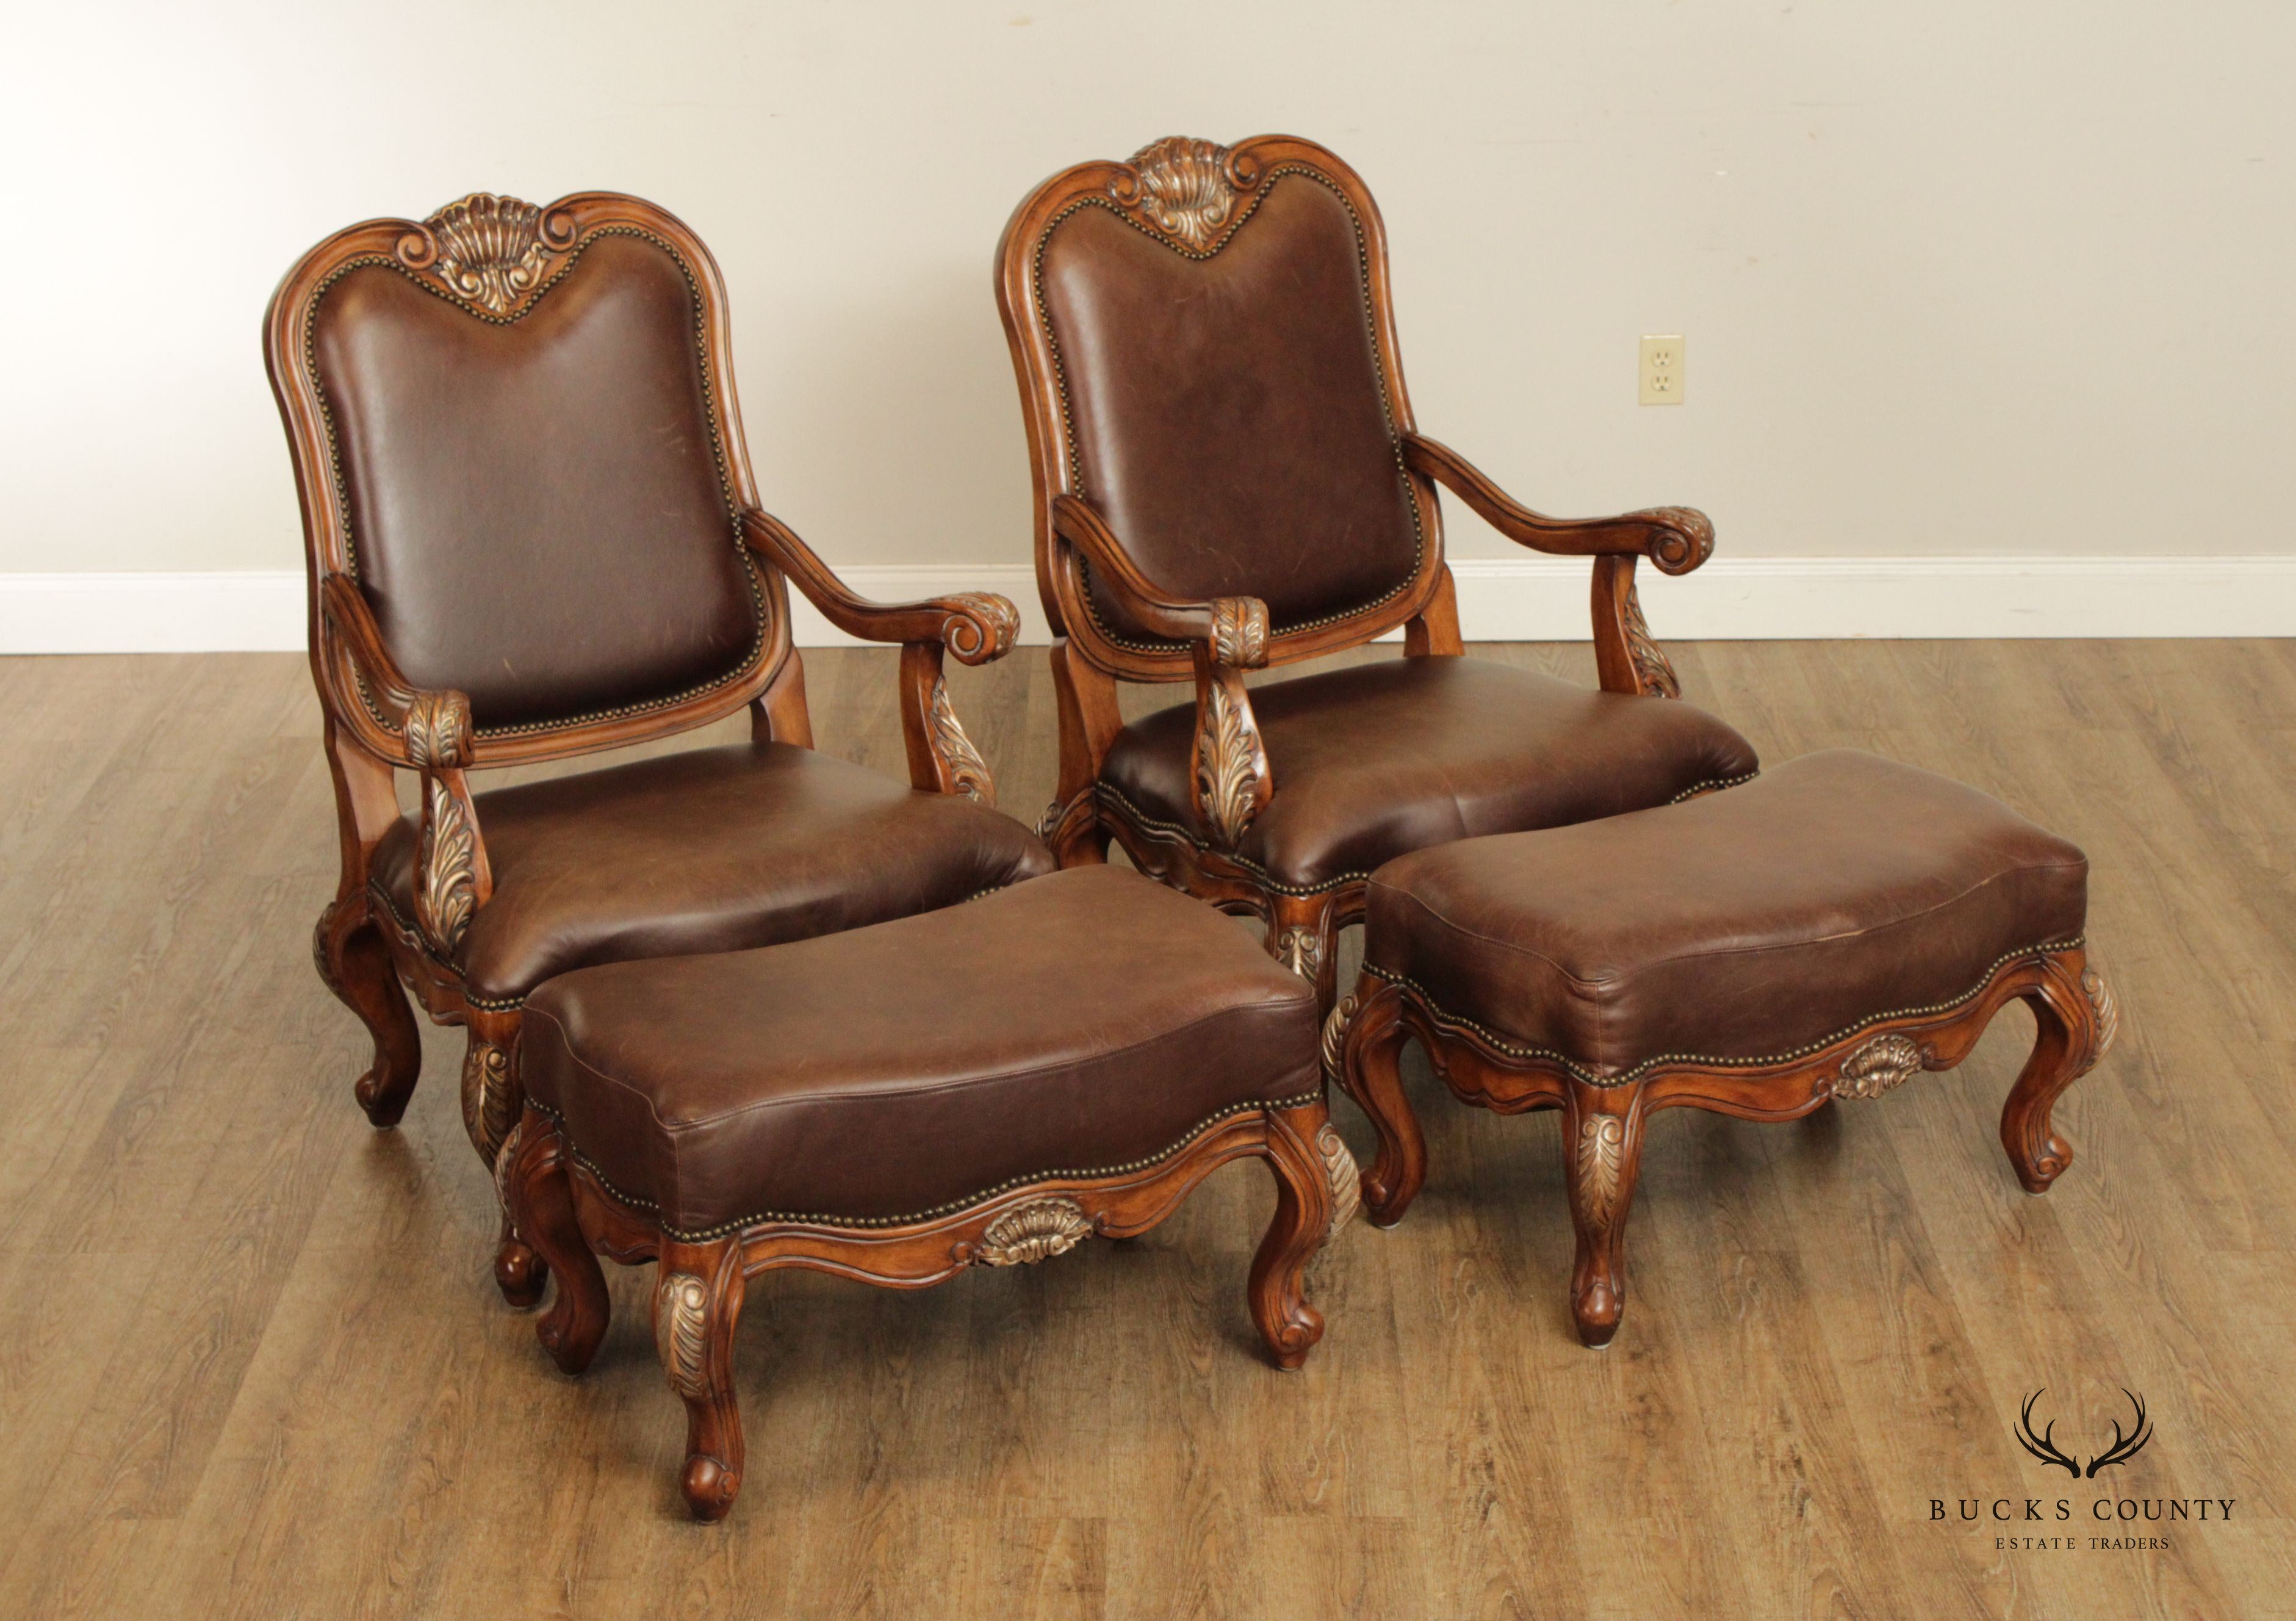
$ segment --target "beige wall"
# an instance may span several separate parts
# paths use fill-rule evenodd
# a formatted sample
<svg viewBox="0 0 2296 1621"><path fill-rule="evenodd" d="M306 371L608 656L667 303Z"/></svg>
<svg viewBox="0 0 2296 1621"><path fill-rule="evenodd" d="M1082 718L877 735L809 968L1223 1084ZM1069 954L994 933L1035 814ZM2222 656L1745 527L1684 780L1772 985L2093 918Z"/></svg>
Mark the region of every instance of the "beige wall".
<svg viewBox="0 0 2296 1621"><path fill-rule="evenodd" d="M629 189L664 202L712 243L732 284L743 407L769 502L842 563L1021 562L1027 555L1024 440L989 287L990 252L1007 210L1045 173L1164 135L1297 131L1332 144L1367 176L1390 224L1407 372L1421 422L1550 511L1686 500L1715 514L1729 555L2296 552L2276 466L2290 444L2296 102L2285 90L2296 20L2290 7L2058 4L343 4L77 5L13 13L0 107L16 201L0 458L0 571L277 569L300 557L285 454L258 360L262 303L292 257L327 230L372 214L420 214L466 190ZM1673 411L1633 404L1636 335L1687 333L1687 405ZM1460 513L1454 553L1496 556L1505 546Z"/></svg>

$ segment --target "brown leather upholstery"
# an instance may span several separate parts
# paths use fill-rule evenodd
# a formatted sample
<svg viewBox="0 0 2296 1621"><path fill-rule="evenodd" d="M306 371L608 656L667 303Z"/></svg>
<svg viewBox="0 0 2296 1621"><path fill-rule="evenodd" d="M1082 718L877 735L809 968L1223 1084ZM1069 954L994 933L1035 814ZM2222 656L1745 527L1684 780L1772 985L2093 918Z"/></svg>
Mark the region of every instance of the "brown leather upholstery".
<svg viewBox="0 0 2296 1621"><path fill-rule="evenodd" d="M1281 884L1305 888L1367 872L1404 852L1463 837L1554 826L1658 805L1701 785L1742 776L1757 768L1752 748L1721 721L1680 701L1605 694L1481 659L1433 657L1389 660L1251 687L1275 784L1275 797L1247 830L1237 852ZM1160 711L1125 728L1105 758L1101 784L1153 822L1191 827L1188 758L1195 711L1193 703Z"/></svg>
<svg viewBox="0 0 2296 1621"><path fill-rule="evenodd" d="M459 961L471 995L494 1001L517 999L555 973L622 959L737 950L857 926L942 906L1051 870L1051 853L1013 819L961 797L924 794L858 767L791 745L755 744L693 750L476 794L475 806L496 885L463 940ZM416 825L402 819L376 847L371 883L411 929Z"/></svg>
<svg viewBox="0 0 2296 1621"><path fill-rule="evenodd" d="M1413 573L1421 539L1373 346L1357 226L1341 196L1316 178L1297 172L1271 177L1256 209L1209 259L1193 259L1102 207L1081 206L1051 231L1041 259L1045 307L1059 352L1079 484L1148 579L1183 599L1247 594L1263 598L1277 629L1364 608L1400 588ZM1096 589L1103 622L1136 641L1145 634Z"/></svg>
<svg viewBox="0 0 2296 1621"><path fill-rule="evenodd" d="M330 415L357 572L391 654L416 687L463 690L480 729L570 718L682 693L734 673L759 647L759 608L735 532L696 347L696 300L676 259L647 239L611 235L594 239L559 281L514 322L478 319L390 265L367 265L347 272L324 294L313 325L313 352Z"/></svg>
<svg viewBox="0 0 2296 1621"><path fill-rule="evenodd" d="M1320 1086L1313 988L1268 960L1253 934L1202 905L1117 868L1061 872L968 905L761 950L617 965L567 975L540 988L528 1003L521 1068L531 1098L562 1118L570 1143L623 1195L656 1206L666 1225L691 1235L767 1214L868 1219L921 1214L1021 1178L1117 1169L1162 1156L1204 1122L1238 1105L1313 1096Z"/></svg>
<svg viewBox="0 0 2296 1621"><path fill-rule="evenodd" d="M2087 860L2081 852L1972 787L1863 753L1836 750L1795 760L1741 787L1615 819L1454 844L1401 858L1374 875L1366 921L1365 967L1411 982L1444 1011L1521 1045L1556 1052L1595 1077L1612 1078L1664 1055L1775 1058L1895 1014L1937 1008L1976 991L2005 956L2079 938L2085 926Z"/></svg>

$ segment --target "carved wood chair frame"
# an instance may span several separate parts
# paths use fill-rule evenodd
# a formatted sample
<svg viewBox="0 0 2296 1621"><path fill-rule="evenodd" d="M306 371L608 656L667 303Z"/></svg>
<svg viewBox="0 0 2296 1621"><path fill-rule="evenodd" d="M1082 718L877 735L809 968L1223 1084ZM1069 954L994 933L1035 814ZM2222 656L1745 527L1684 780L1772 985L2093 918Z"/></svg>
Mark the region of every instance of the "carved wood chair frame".
<svg viewBox="0 0 2296 1621"><path fill-rule="evenodd" d="M1065 1253L1089 1237L1133 1238L1162 1222L1210 1172L1241 1156L1264 1159L1276 1181L1277 1206L1252 1263L1247 1286L1250 1311L1269 1357L1279 1369L1297 1370L1324 1331L1323 1317L1306 1299L1302 1278L1308 1263L1348 1220L1358 1204L1358 1175L1319 1094L1293 1103L1257 1106L1213 1119L1169 1155L1097 1175L1044 1177L995 1190L953 1209L906 1220L845 1223L769 1216L725 1230L681 1234L607 1183L566 1139L556 1119L529 1100L499 1160L504 1203L558 1280L550 1308L537 1322L537 1338L562 1370L578 1376L591 1363L608 1326L611 1304L596 1253L629 1265L657 1262L652 1320L668 1382L686 1406L688 1440L680 1485L691 1513L706 1521L724 1517L741 1486L745 1450L734 1378L733 1347L748 1280L779 1267L802 1267L886 1287L916 1289L947 1281L971 1266L1035 1263Z"/></svg>
<svg viewBox="0 0 2296 1621"><path fill-rule="evenodd" d="M2051 1129L2051 1110L2059 1095L2105 1056L2119 1029L2117 1000L2078 941L2026 949L2001 960L1976 989L1946 1005L1881 1016L1837 1038L1768 1060L1657 1059L1620 1078L1593 1078L1559 1053L1525 1049L1443 1010L1414 985L1367 970L1327 1017L1324 1036L1324 1072L1365 1110L1378 1135L1378 1156L1361 1178L1366 1217L1379 1227L1395 1226L1421 1190L1428 1170L1424 1135L1399 1081L1401 1045L1414 1037L1459 1100L1505 1115L1559 1107L1576 1249L1570 1297L1575 1326L1586 1345L1605 1346L1616 1331L1626 1300L1624 1234L1650 1115L1685 1105L1749 1120L1784 1122L1806 1115L1835 1100L1876 1098L1924 1071L1957 1067L2009 1000L2024 1000L2036 1016L2036 1042L2003 1107L1998 1135L2025 1191L2043 1194L2071 1163L2072 1148Z"/></svg>
<svg viewBox="0 0 2296 1621"><path fill-rule="evenodd" d="M1594 643L1602 687L1617 693L1679 696L1675 673L1649 633L1636 596L1635 564L1646 557L1665 574L1687 573L1711 555L1714 530L1702 513L1671 506L1588 521L1551 518L1523 506L1454 451L1417 433L1398 358L1382 216L1360 177L1325 148L1299 138L1267 135L1229 147L1183 136L1155 141L1126 161L1087 161L1054 175L1024 200L1008 222L998 248L997 297L1022 394L1035 497L1035 557L1040 594L1055 638L1050 654L1061 726L1059 787L1038 827L1064 866L1102 861L1111 836L1141 869L1227 910L1261 917L1271 953L1316 984L1325 1008L1336 998L1336 932L1362 917L1366 874L1354 874L1304 892L1283 885L1237 853L1237 842L1280 787L1246 692L1244 673L1355 647L1403 626L1406 657L1463 655L1453 580L1443 555L1439 482L1509 539L1538 551L1591 558ZM1230 243L1272 187L1292 176L1326 185L1347 204L1357 234L1363 309L1377 359L1399 476L1418 517L1423 540L1414 572L1400 588L1352 614L1296 628L1272 627L1259 598L1181 599L1143 574L1081 485L1058 350L1039 279L1050 233L1080 208L1104 208L1179 255L1207 260ZM1194 681L1198 712L1189 769L1195 792L1192 826L1152 822L1098 785L1101 765L1122 725L1115 683ZM1089 597L1087 572L1157 638L1157 646L1124 641L1103 625Z"/></svg>
<svg viewBox="0 0 2296 1621"><path fill-rule="evenodd" d="M854 596L799 537L762 508L740 425L722 277L706 247L677 218L641 199L586 192L542 206L475 193L420 221L381 218L339 231L302 257L273 294L265 325L266 362L289 438L302 511L310 589L308 648L339 817L340 880L315 931L314 952L322 980L367 1025L374 1060L355 1086L357 1101L378 1129L399 1121L420 1074L421 1049L402 982L437 1022L468 1027L461 1102L469 1138L491 1171L521 1104L516 1066L521 1008L470 994L455 961L455 950L494 891L491 868L466 774L474 769L566 758L644 743L702 727L748 705L756 738L813 746L801 660L791 642L787 583L792 580L834 626L867 640L901 644L900 710L913 786L992 801L991 777L955 716L942 677L944 652L974 665L1010 651L1019 616L1008 598L973 592L906 605L875 605ZM513 324L547 295L594 239L611 235L642 236L672 257L693 290L697 355L728 506L728 537L748 568L758 613L758 638L745 660L714 684L667 699L550 724L474 728L465 694L417 689L398 670L361 587L332 427L313 356L313 320L332 285L354 267L387 266L477 321ZM400 917L369 877L374 849L400 816L394 776L403 769L418 777L421 831L414 917ZM496 1270L505 1297L519 1304L538 1300L543 1279L535 1255L505 1222Z"/></svg>

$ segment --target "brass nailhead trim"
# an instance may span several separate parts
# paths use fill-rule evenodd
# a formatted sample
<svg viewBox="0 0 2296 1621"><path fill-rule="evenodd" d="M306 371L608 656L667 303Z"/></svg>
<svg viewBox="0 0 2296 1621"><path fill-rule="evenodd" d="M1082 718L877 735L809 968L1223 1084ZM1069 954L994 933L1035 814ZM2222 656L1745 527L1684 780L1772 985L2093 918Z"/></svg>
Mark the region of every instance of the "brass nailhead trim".
<svg viewBox="0 0 2296 1621"><path fill-rule="evenodd" d="M1235 852L1216 850L1201 842L1189 827L1149 816L1119 790L1103 780L1095 784L1095 795L1138 827L1177 835L1201 853L1213 853L1254 874L1268 892L1300 896L1317 894L1352 885L1367 883L1373 875L1365 872L1349 872L1312 885L1298 886L1274 881L1264 867ZM1680 792L1667 803L1678 803L1702 794L1737 786L1755 778L1759 770L1729 778L1702 780Z"/></svg>
<svg viewBox="0 0 2296 1621"><path fill-rule="evenodd" d="M1288 1109L1322 1101L1324 1093L1320 1089L1289 1098L1258 1100L1233 1105L1200 1121L1171 1146L1153 1155L1116 1165L1089 1169L1050 1169L1012 1177L967 1197L946 1202L913 1214L886 1217L845 1217L824 1214L767 1211L702 1230L690 1230L662 1225L663 1235L682 1242L706 1242L771 1222L849 1229L874 1230L905 1225L965 1209L1016 1189L1038 1181L1100 1179L1142 1170L1172 1159L1221 1121L1246 1113ZM567 1136L567 1149L618 1201L659 1217L660 1205L621 1189ZM529 1098L528 1103L564 1131L563 1115Z"/></svg>
<svg viewBox="0 0 2296 1621"><path fill-rule="evenodd" d="M1680 1065L1736 1068L1763 1068L1804 1057L1882 1023L1945 1012L1964 1005L1982 994L2005 966L2025 958L2034 959L2086 946L2085 935L2024 948L1997 957L1972 989L1944 1001L1874 1014L1814 1041L1773 1056L1728 1058L1685 1052L1657 1055L1613 1077L1597 1076L1559 1050L1514 1043L1476 1021L1448 1012L1421 985L1406 976L1365 962L1363 971L1408 992L1437 1022L1470 1032L1495 1049L1513 1057L1552 1063L1581 1082L1603 1089L1636 1082L1655 1068Z"/></svg>
<svg viewBox="0 0 2296 1621"><path fill-rule="evenodd" d="M303 360L328 448L330 480L350 576L357 580L357 559L336 425L316 365L315 328L319 304L337 282L357 268L381 267L401 276L422 291L488 324L507 327L526 317L571 271L589 246L603 236L625 236L650 242L668 255L689 286L694 314L695 352L718 481L726 504L733 540L750 593L757 634L740 662L722 676L668 696L596 711L570 718L474 728L473 737L488 738L553 732L671 708L732 685L757 669L768 642L768 614L757 566L743 541L739 504L731 485L708 350L704 305L698 279L683 255L666 238L635 226L604 226L591 231L567 251L562 262L515 313L499 317L437 284L386 255L363 255L343 262L311 292L303 323ZM364 679L354 666L352 682L371 719L387 733L399 732L379 711Z"/></svg>
<svg viewBox="0 0 2296 1621"><path fill-rule="evenodd" d="M1197 261L1209 260L1227 245L1284 176L1297 174L1327 188L1347 210L1355 239L1365 324L1378 382L1382 416L1390 432L1391 451L1409 507L1414 539L1414 562L1405 579L1381 597L1357 607L1292 624L1270 627L1271 636L1286 636L1365 616L1398 597L1419 579L1426 545L1423 518L1396 426L1371 292L1367 243L1362 223L1349 198L1324 174L1296 161L1269 169L1252 199L1210 248L1193 251L1140 222L1111 199L1094 195L1074 201L1047 222L1032 255L1032 279L1039 325L1049 349L1061 410L1063 441L1073 473L1078 458L1064 367L1043 294L1043 259L1055 228L1080 210L1093 206L1106 210L1124 224L1182 257ZM1184 653L1188 643L1136 640L1120 636L1103 621L1091 593L1089 563L1079 559L1085 581L1084 606L1097 632L1114 646L1149 654ZM1071 481L1075 494L1087 494L1079 472Z"/></svg>

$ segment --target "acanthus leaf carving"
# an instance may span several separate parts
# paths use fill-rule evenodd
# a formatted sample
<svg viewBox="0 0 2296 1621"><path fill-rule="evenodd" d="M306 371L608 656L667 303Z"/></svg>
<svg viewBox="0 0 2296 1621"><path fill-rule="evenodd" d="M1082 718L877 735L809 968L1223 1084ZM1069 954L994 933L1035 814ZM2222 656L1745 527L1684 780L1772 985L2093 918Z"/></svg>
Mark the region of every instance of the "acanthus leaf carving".
<svg viewBox="0 0 2296 1621"><path fill-rule="evenodd" d="M956 791L984 805L994 804L994 782L988 767L964 731L955 713L944 680L935 679L927 715L931 745Z"/></svg>
<svg viewBox="0 0 2296 1621"><path fill-rule="evenodd" d="M1281 931L1276 955L1278 960L1290 971L1312 983L1318 980L1324 949L1320 932L1313 927L1293 926Z"/></svg>
<svg viewBox="0 0 2296 1621"><path fill-rule="evenodd" d="M513 197L476 192L442 209L398 242L398 257L408 268L433 273L455 295L499 317L540 284L554 255L570 246L575 234L570 219Z"/></svg>
<svg viewBox="0 0 2296 1621"><path fill-rule="evenodd" d="M491 1165L498 1156L516 1117L507 1051L498 1045L472 1038L466 1050L462 1076L462 1108L466 1131L473 1146Z"/></svg>
<svg viewBox="0 0 2296 1621"><path fill-rule="evenodd" d="M1266 663L1268 636L1267 611L1264 603L1259 598L1229 597L1214 599L1211 605L1213 623L1212 656L1215 664L1240 669L1259 668Z"/></svg>
<svg viewBox="0 0 2296 1621"><path fill-rule="evenodd" d="M1198 740L1197 787L1200 806L1206 826L1221 846L1234 848L1258 811L1259 743L1247 707L1229 692L1226 681L1217 678L1207 684Z"/></svg>
<svg viewBox="0 0 2296 1621"><path fill-rule="evenodd" d="M459 949L476 908L476 834L461 801L443 779L433 777L429 783L422 852L422 905L418 920L432 950L443 958L451 959Z"/></svg>
<svg viewBox="0 0 2296 1621"><path fill-rule="evenodd" d="M1680 683L1665 653L1652 638L1632 584L1628 585L1624 605L1624 625L1628 648L1639 685L1645 695L1680 698Z"/></svg>
<svg viewBox="0 0 2296 1621"><path fill-rule="evenodd" d="M707 1315L709 1287L702 1279L692 1273L673 1272L659 1280L655 1296L654 1329L658 1351L669 1383L682 1395L699 1400L709 1395L706 1376Z"/></svg>
<svg viewBox="0 0 2296 1621"><path fill-rule="evenodd" d="M1035 1263L1067 1252L1095 1231L1094 1223L1073 1199L1053 1197L1021 1205L1003 1214L987 1227L974 1259L995 1267Z"/></svg>
<svg viewBox="0 0 2296 1621"><path fill-rule="evenodd" d="M1841 1099L1866 1099L1879 1097L1908 1081L1925 1067L1924 1056L1919 1043L1902 1033L1882 1034L1865 1043L1845 1058L1831 1088L1831 1095Z"/></svg>
<svg viewBox="0 0 2296 1621"><path fill-rule="evenodd" d="M1622 1175L1625 1123L1619 1115L1592 1113L1581 1118L1576 1151L1577 1181L1586 1222L1595 1228L1607 1228L1611 1223Z"/></svg>
<svg viewBox="0 0 2296 1621"><path fill-rule="evenodd" d="M2084 968L2080 983L2092 1008L2095 1033L2090 1062L2100 1060L2108 1053L2117 1038L2120 1018L2117 998L2102 975L2095 968Z"/></svg>
<svg viewBox="0 0 2296 1621"><path fill-rule="evenodd" d="M418 769L428 770L467 768L472 762L472 743L468 699L458 691L430 691L418 694L408 707L404 720L404 734L409 762Z"/></svg>
<svg viewBox="0 0 2296 1621"><path fill-rule="evenodd" d="M1113 199L1191 252L1204 252L1234 216L1240 188L1247 188L1258 179L1254 167L1216 142L1174 136L1144 146L1109 185Z"/></svg>
<svg viewBox="0 0 2296 1621"><path fill-rule="evenodd" d="M517 1236L511 1188L517 1156L521 1145L525 1123L521 1119L512 1122L494 1160L493 1175L500 1209L510 1221L512 1237Z"/></svg>
<svg viewBox="0 0 2296 1621"><path fill-rule="evenodd" d="M1324 1021L1321 1036L1321 1056L1324 1076L1334 1082L1341 1081L1344 1073L1344 1047L1347 1032L1360 1007L1359 998L1352 992L1341 997Z"/></svg>
<svg viewBox="0 0 2296 1621"><path fill-rule="evenodd" d="M1360 1205L1360 1173L1357 1163L1334 1127L1327 1120L1317 1131L1316 1144L1333 1199L1332 1214L1325 1240L1336 1236L1354 1215Z"/></svg>

